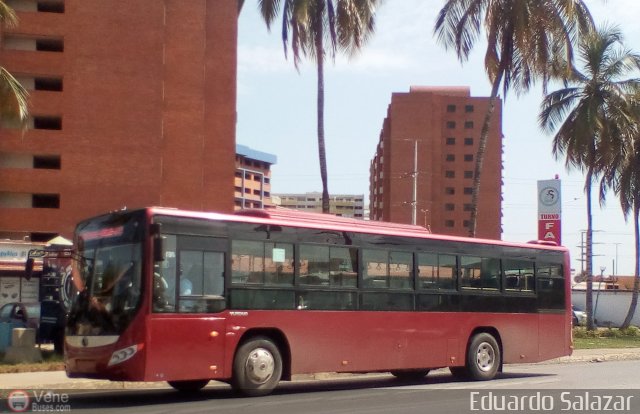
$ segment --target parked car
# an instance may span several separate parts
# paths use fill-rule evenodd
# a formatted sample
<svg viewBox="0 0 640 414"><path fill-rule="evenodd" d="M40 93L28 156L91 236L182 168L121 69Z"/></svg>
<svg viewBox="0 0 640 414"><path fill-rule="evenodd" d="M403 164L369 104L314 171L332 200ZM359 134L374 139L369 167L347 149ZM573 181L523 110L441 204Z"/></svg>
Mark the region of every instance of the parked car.
<svg viewBox="0 0 640 414"><path fill-rule="evenodd" d="M40 303L33 303L13 302L4 305L0 309L0 322L10 323L14 324L18 327L32 328L38 331L40 324Z"/></svg>
<svg viewBox="0 0 640 414"><path fill-rule="evenodd" d="M587 319L587 313L579 309L572 305L572 316L573 326L582 326L586 325Z"/></svg>

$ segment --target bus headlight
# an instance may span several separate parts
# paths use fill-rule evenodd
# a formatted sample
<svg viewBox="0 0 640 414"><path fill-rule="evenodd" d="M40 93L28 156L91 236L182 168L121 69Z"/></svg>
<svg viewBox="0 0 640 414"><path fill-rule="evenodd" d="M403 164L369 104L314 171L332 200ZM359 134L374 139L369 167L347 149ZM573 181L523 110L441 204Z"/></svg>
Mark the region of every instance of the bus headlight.
<svg viewBox="0 0 640 414"><path fill-rule="evenodd" d="M108 366L112 366L123 362L133 357L139 349L138 345L134 345L120 350L114 351L109 361Z"/></svg>

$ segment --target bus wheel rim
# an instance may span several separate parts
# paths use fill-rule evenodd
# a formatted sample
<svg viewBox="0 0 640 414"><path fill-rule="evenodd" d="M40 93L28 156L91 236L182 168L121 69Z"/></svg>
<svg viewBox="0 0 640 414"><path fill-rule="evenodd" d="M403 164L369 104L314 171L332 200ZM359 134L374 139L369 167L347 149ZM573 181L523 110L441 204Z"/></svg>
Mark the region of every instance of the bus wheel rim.
<svg viewBox="0 0 640 414"><path fill-rule="evenodd" d="M275 368L275 361L271 352L263 348L255 348L248 356L245 366L245 371L247 376L253 383L260 384L266 383L273 375Z"/></svg>
<svg viewBox="0 0 640 414"><path fill-rule="evenodd" d="M476 356L476 362L477 366L481 371L486 372L491 371L495 363L495 351L493 347L488 342L483 342L478 346Z"/></svg>

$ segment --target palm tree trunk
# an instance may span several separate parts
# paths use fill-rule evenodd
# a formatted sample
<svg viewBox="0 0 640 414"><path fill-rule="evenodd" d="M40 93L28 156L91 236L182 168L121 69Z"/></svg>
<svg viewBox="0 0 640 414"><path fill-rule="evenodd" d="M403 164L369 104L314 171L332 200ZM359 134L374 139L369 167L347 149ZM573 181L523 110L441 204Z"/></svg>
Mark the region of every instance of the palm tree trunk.
<svg viewBox="0 0 640 414"><path fill-rule="evenodd" d="M625 329L630 326L636 311L640 289L640 203L634 202L633 210L634 218L635 246L636 261L635 266L635 270L633 290L632 297L629 309L625 319L620 329Z"/></svg>
<svg viewBox="0 0 640 414"><path fill-rule="evenodd" d="M482 128L475 160L475 165L473 181L470 218L468 231L469 237L475 237L476 233L478 209L478 201L480 189L481 175L488 138L489 136L490 126L494 111L501 82L505 71L501 69L493 82L491 95L489 101L489 105L484 120Z"/></svg>
<svg viewBox="0 0 640 414"><path fill-rule="evenodd" d="M587 237L586 244L586 307L587 319L587 330L594 330L595 328L593 310L593 289L592 238L592 207L591 203L592 193L592 183L593 171L591 167L590 167L587 174L585 186L587 201L587 229L586 233Z"/></svg>
<svg viewBox="0 0 640 414"><path fill-rule="evenodd" d="M320 166L320 171L322 183L322 213L329 213L330 209L327 176L327 167L325 143L324 128L324 51L322 33L321 27L322 23L322 9L318 7L317 10L318 15L316 21L319 27L316 33L315 43L317 58L317 72L318 76L317 89L317 129L318 151Z"/></svg>

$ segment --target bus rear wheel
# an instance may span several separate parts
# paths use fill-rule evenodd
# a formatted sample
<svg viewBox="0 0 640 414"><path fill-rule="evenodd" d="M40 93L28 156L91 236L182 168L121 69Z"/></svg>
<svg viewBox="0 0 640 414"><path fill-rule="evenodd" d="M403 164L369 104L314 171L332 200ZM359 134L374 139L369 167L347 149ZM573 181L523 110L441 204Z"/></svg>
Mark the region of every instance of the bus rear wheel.
<svg viewBox="0 0 640 414"><path fill-rule="evenodd" d="M405 380L410 381L419 380L427 376L430 371L429 369L407 369L405 370L399 370L391 371L392 375L401 380Z"/></svg>
<svg viewBox="0 0 640 414"><path fill-rule="evenodd" d="M263 337L255 337L242 344L238 349L234 359L232 385L234 389L247 396L262 396L271 393L275 388L279 382L282 375L283 367L281 354L277 346L269 338Z"/></svg>
<svg viewBox="0 0 640 414"><path fill-rule="evenodd" d="M495 338L489 333L484 332L474 335L471 341L467 353L466 369L468 377L473 380L477 380L481 381L493 379L500 368L501 362L501 352L498 344Z"/></svg>
<svg viewBox="0 0 640 414"><path fill-rule="evenodd" d="M181 392L194 392L198 391L204 387L209 383L209 380L183 380L179 381L168 381L168 384L173 388Z"/></svg>
<svg viewBox="0 0 640 414"><path fill-rule="evenodd" d="M459 379L481 381L490 380L494 378L500 367L501 363L501 352L498 344L495 338L489 333L484 332L474 335L471 339L467 352L465 366L459 367L449 367L453 376Z"/></svg>

